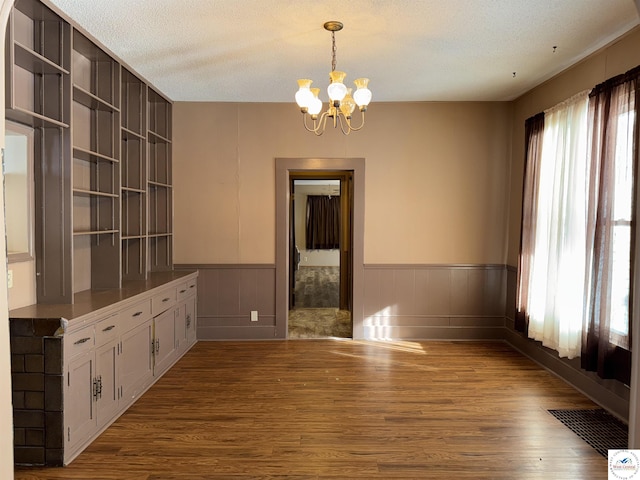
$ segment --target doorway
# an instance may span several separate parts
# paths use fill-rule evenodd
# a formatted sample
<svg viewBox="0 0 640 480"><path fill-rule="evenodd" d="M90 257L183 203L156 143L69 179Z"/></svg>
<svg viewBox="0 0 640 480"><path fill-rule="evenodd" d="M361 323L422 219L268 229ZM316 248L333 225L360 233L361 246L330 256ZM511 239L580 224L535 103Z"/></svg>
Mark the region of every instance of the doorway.
<svg viewBox="0 0 640 480"><path fill-rule="evenodd" d="M365 164L363 158L336 158L332 159L312 158L276 158L276 272L276 315L274 337L279 338L288 338L289 306L291 301L290 294L292 258L290 244L295 245L290 239L291 193L291 177L300 174L325 175L332 172L351 172L352 197L351 232L351 244L350 261L344 264L351 264L351 280L346 282L351 292L351 307L352 339L364 339L363 313L364 257L364 184Z"/></svg>
<svg viewBox="0 0 640 480"><path fill-rule="evenodd" d="M352 338L352 266L353 171L290 171L289 259L289 287L288 338L325 338L329 337Z"/></svg>

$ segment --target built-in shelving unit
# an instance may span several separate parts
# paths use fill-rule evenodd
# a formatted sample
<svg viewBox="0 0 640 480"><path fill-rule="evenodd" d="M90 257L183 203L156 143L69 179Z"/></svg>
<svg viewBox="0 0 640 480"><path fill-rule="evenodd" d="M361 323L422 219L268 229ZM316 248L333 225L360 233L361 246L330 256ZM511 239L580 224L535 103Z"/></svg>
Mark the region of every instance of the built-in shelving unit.
<svg viewBox="0 0 640 480"><path fill-rule="evenodd" d="M94 289L119 288L122 281L146 279L148 272L172 270L171 102L65 18L38 0L16 0L12 13L6 39L6 118L34 127L35 138L36 226L35 230L37 289L38 303L73 303L74 293Z"/></svg>

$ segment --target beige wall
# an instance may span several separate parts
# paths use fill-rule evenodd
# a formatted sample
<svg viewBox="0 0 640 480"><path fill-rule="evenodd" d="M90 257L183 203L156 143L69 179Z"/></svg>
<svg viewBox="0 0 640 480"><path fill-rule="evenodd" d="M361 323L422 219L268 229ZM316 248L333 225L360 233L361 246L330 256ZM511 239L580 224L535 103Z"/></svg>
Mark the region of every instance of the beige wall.
<svg viewBox="0 0 640 480"><path fill-rule="evenodd" d="M517 266L519 247L523 173L524 165L524 123L527 118L555 105L584 90L590 89L605 80L640 65L640 26L608 47L601 50L584 61L577 64L561 74L528 92L514 102L512 163L512 174L510 200L512 206L509 223L508 265Z"/></svg>
<svg viewBox="0 0 640 480"><path fill-rule="evenodd" d="M345 136L332 129L318 138L302 129L300 113L293 102L284 104L174 103L174 262L182 263L275 263L275 192L274 161L275 157L364 157L366 161L364 256L367 264L414 264L437 263L502 264L506 261L509 179L509 160L511 107L509 103L420 103L372 104L367 113L367 124L362 131Z"/></svg>
<svg viewBox="0 0 640 480"><path fill-rule="evenodd" d="M8 267L12 272L13 276L13 288L8 290L9 309L14 309L34 304L37 302L35 264L35 260L18 262L9 264Z"/></svg>

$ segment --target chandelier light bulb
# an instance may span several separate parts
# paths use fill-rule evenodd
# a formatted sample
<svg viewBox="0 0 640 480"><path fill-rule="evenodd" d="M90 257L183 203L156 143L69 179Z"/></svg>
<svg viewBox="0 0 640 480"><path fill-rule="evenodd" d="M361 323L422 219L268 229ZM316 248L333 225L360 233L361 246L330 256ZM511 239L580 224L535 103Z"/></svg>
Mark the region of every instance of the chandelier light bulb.
<svg viewBox="0 0 640 480"><path fill-rule="evenodd" d="M351 94L352 90L351 88L347 88L347 93L343 99L341 103L339 108L342 113L346 118L350 118L356 106L353 98Z"/></svg>
<svg viewBox="0 0 640 480"><path fill-rule="evenodd" d="M320 112L322 108L322 101L318 97L320 89L318 88L310 88L310 92L312 96L309 103L308 109L308 113L313 116L317 116Z"/></svg>
<svg viewBox="0 0 640 480"><path fill-rule="evenodd" d="M354 81L357 89L353 96L356 103L360 108L364 107L366 108L370 102L372 97L372 92L367 88L369 80L368 78L359 78Z"/></svg>
<svg viewBox="0 0 640 480"><path fill-rule="evenodd" d="M295 93L295 98L296 102L301 109L308 109L310 104L313 99L313 95L310 89L310 85L312 84L312 80L306 79L298 79L299 90Z"/></svg>
<svg viewBox="0 0 640 480"><path fill-rule="evenodd" d="M343 82L346 76L345 72L336 71L332 71L330 74L331 82L327 89L328 96L335 107L335 102L341 102L347 93L347 88Z"/></svg>

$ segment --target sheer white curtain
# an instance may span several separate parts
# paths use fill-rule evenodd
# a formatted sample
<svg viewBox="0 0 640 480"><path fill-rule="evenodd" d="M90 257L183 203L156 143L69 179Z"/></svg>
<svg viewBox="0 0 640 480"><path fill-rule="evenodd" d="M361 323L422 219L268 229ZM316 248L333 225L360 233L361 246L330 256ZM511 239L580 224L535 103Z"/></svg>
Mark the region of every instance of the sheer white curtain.
<svg viewBox="0 0 640 480"><path fill-rule="evenodd" d="M587 134L588 92L583 92L545 112L545 124L540 169L540 180L538 194L538 212L535 239L534 256L530 273L530 295L528 300L529 324L529 336L558 351L561 357L573 358L581 354L582 322L584 307L586 256L585 244L588 173L587 150Z"/></svg>

